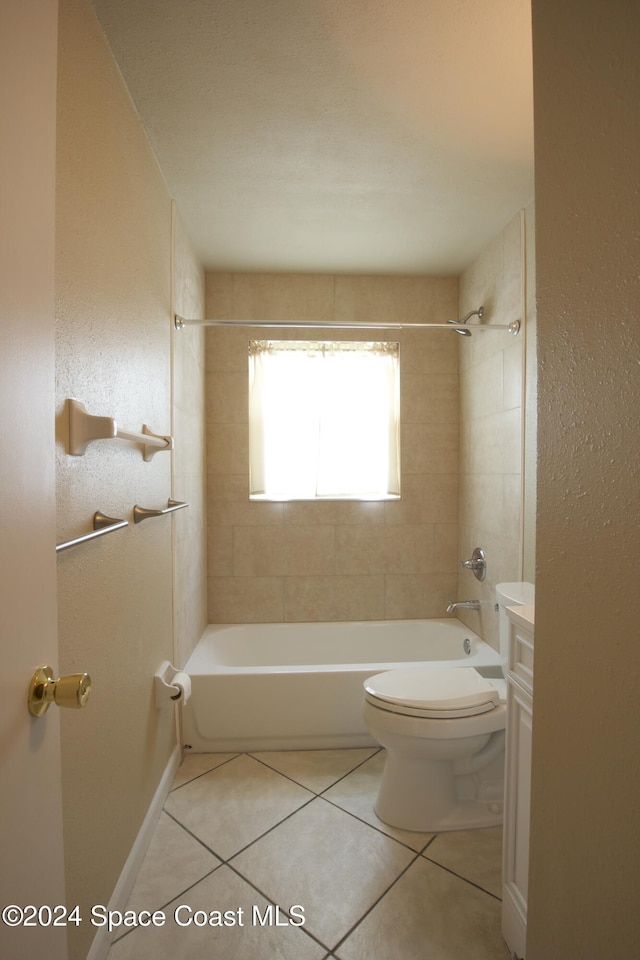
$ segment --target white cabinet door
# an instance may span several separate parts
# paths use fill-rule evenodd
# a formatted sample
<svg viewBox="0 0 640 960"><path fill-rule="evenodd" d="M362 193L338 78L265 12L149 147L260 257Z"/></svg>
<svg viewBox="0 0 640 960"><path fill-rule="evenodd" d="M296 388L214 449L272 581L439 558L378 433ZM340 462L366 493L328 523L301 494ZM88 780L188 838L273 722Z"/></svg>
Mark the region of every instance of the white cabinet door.
<svg viewBox="0 0 640 960"><path fill-rule="evenodd" d="M503 863L503 889L502 930L504 938L511 952L519 958L525 958L528 884L532 731L532 697L519 684L508 679L507 688L507 712L505 824Z"/></svg>

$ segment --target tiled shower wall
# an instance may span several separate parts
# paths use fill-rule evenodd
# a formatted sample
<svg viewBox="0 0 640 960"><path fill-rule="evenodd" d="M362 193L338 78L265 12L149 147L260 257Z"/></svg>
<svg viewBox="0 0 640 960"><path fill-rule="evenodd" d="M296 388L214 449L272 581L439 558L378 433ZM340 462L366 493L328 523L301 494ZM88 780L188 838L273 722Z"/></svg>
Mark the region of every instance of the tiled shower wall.
<svg viewBox="0 0 640 960"><path fill-rule="evenodd" d="M305 334L307 339L342 337L397 340L401 343L402 500L394 502L250 502L248 498L248 339L266 336L257 328L207 328L208 609L210 622L271 622L441 617L456 590L458 549L458 337L447 331L331 332L330 322L398 321L442 323L458 315L458 280L453 278L220 274L206 276L206 315L213 319L316 320L328 323L328 329ZM300 332L284 331L283 336L305 338Z"/></svg>
<svg viewBox="0 0 640 960"><path fill-rule="evenodd" d="M495 610L495 588L497 583L521 580L522 576L522 474L523 352L525 334L524 327L516 337L503 331L478 334L464 340L460 349L460 394L461 412L460 461L460 558L469 558L474 547L479 546L486 550L487 574L485 581L479 583L470 571L461 571L458 580L458 598L463 599L480 599L481 611L462 611L459 618L493 645L498 646L498 622ZM484 323L506 324L523 317L523 241L527 224L529 245L533 248L533 206L511 220L460 278L460 310L462 314L484 304ZM535 319L533 301L529 298L531 328ZM533 279L530 275L529 284L533 290Z"/></svg>
<svg viewBox="0 0 640 960"><path fill-rule="evenodd" d="M172 432L174 439L172 494L176 499L188 502L190 508L181 512L173 527L174 662L180 668L184 666L207 624L206 543L206 497L204 488L206 429L202 412L205 407L205 329L200 327L188 327L172 334L173 388L173 415ZM172 209L173 256L173 298L175 311L184 317L199 318L204 317L204 273L194 253L174 203Z"/></svg>

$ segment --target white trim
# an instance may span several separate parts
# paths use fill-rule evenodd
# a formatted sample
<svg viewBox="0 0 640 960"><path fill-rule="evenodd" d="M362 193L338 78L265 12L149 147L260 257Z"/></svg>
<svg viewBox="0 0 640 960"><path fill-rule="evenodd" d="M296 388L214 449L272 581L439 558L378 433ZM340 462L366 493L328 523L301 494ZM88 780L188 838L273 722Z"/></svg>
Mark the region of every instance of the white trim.
<svg viewBox="0 0 640 960"><path fill-rule="evenodd" d="M152 838L165 801L181 760L181 749L176 745L172 753L140 829L115 887L108 906L109 910L124 910L144 858ZM100 928L94 938L86 960L106 960L112 941L112 935L104 928Z"/></svg>

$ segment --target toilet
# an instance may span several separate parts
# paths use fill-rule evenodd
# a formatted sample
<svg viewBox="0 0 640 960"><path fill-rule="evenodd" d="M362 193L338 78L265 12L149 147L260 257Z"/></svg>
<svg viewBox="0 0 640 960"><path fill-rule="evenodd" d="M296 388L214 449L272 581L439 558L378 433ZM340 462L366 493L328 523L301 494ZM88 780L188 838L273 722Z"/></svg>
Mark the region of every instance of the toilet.
<svg viewBox="0 0 640 960"><path fill-rule="evenodd" d="M492 826L502 824L503 807L506 700L506 679L485 678L474 668L464 667L442 668L430 666L387 671L368 678L364 683L363 719L369 732L386 750L385 766L375 806L376 816L391 826L409 831L434 832ZM532 583L500 583L496 589L499 619L499 635L503 674L506 675L509 629L506 607L532 603L534 589Z"/></svg>

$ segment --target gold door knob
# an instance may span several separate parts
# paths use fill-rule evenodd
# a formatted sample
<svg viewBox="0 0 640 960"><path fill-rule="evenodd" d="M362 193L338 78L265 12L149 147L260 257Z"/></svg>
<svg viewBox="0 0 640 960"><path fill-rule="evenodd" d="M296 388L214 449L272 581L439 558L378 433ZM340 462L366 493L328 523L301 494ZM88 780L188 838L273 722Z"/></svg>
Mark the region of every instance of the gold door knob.
<svg viewBox="0 0 640 960"><path fill-rule="evenodd" d="M34 674L31 681L28 697L28 707L31 714L36 717L42 717L52 702L61 707L78 709L84 707L88 701L91 690L91 678L87 673L64 676L56 680L50 666L39 667Z"/></svg>

